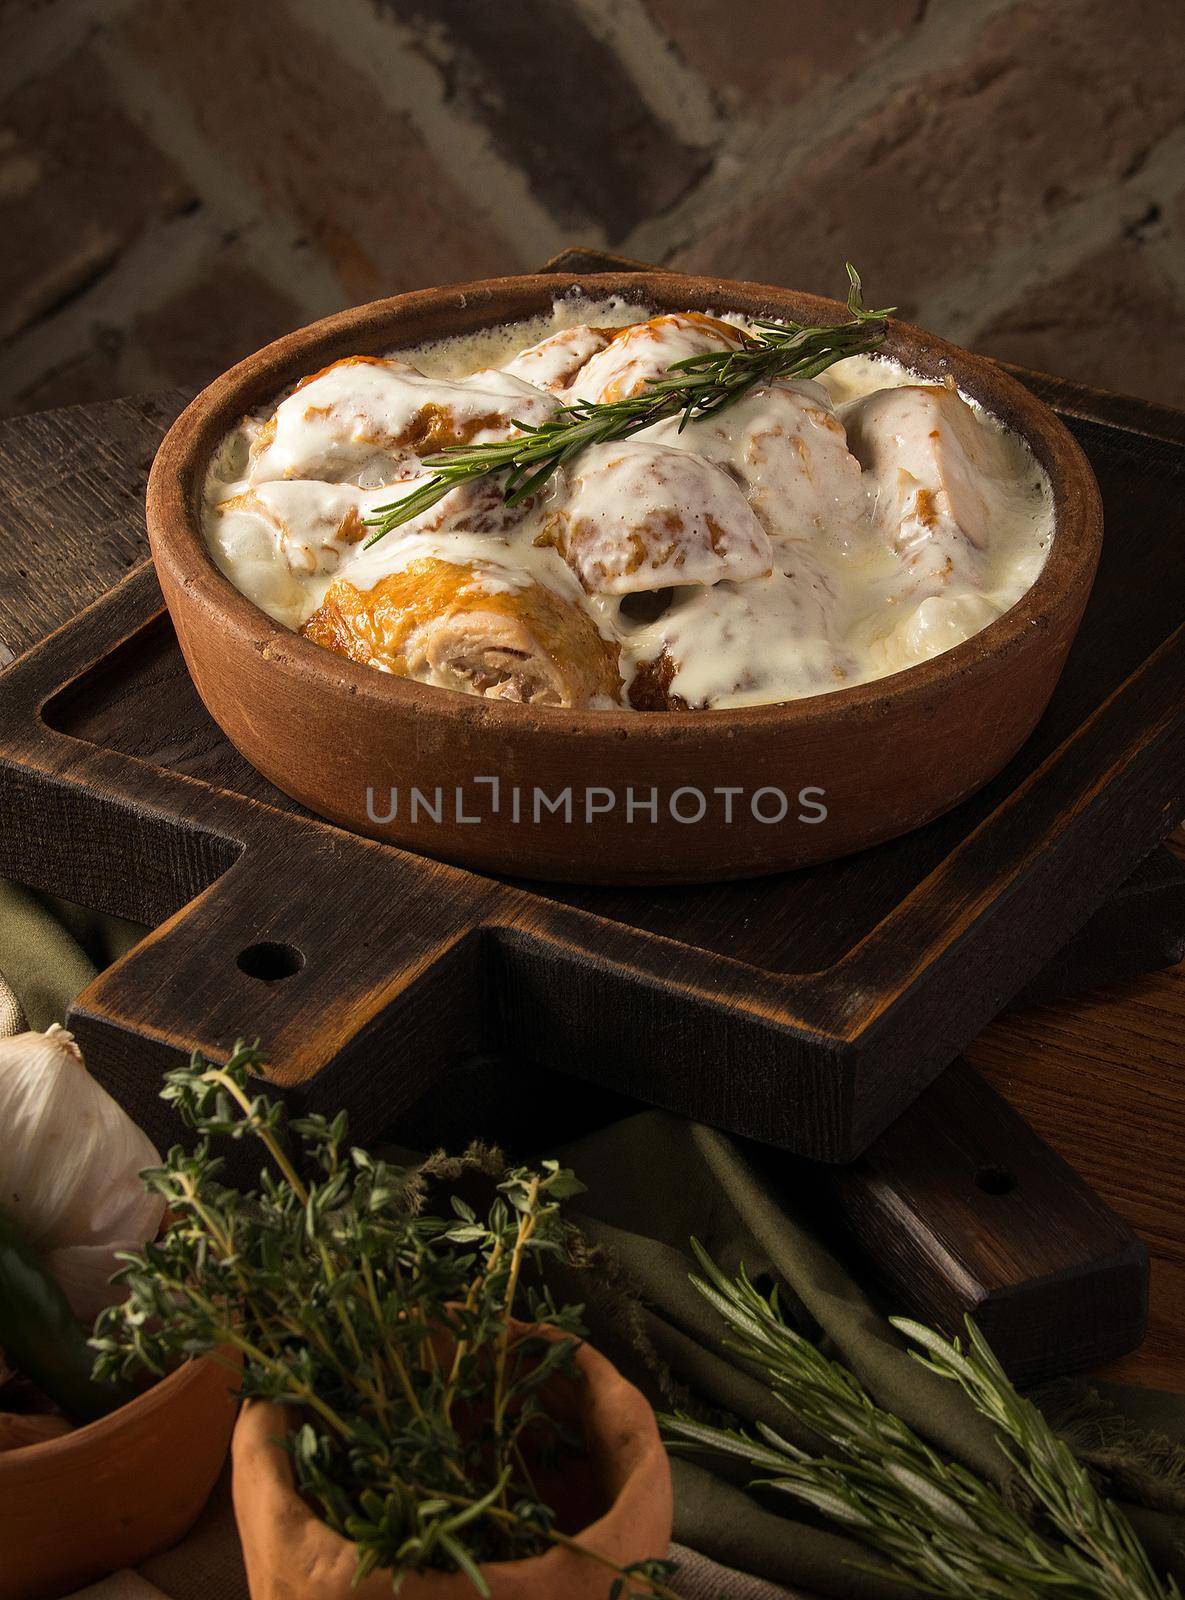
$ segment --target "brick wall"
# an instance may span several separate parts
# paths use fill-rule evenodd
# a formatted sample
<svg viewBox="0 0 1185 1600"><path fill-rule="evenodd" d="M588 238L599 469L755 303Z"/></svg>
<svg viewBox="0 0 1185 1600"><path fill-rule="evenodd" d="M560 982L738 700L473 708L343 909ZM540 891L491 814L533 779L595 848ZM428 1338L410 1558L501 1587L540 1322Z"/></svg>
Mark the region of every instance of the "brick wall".
<svg viewBox="0 0 1185 1600"><path fill-rule="evenodd" d="M846 255L858 261L872 297L974 348L1105 386L1185 405L1185 4L1180 0L522 0L6 0L0 20L0 406L18 410L203 379L286 328L348 303L419 285L530 268L568 242L598 243L674 265L835 292Z"/></svg>

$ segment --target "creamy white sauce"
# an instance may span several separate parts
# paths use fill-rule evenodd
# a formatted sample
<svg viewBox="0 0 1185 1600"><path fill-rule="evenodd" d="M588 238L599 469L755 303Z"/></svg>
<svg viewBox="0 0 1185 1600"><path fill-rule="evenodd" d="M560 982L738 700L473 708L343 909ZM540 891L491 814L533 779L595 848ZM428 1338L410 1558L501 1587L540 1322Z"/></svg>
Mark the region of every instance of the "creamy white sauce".
<svg viewBox="0 0 1185 1600"><path fill-rule="evenodd" d="M740 581L770 574L774 563L770 540L741 487L721 466L667 437L662 441L640 434L629 440L590 445L565 468L550 500L552 522L544 521L544 528L554 528L562 552L589 593L618 596L685 584L710 585L727 578ZM638 562L637 540L644 541L648 559Z"/></svg>
<svg viewBox="0 0 1185 1600"><path fill-rule="evenodd" d="M880 678L956 646L1016 604L1042 570L1054 530L1050 484L1026 445L977 405L884 359L861 356L840 362L812 383L780 384L680 430L677 419L576 456L523 513L507 513L493 480L464 488L365 550L362 521L428 475L415 452L429 416L445 415L475 440L510 436L515 421L537 424L574 397L596 398L665 370L671 361L727 342L727 332L681 321L610 344L605 333L648 318L637 305L571 296L557 302L551 316L395 353L383 361L336 366L240 424L221 444L207 477L202 520L213 558L237 588L283 625L297 629L321 604L335 577L365 590L424 556L481 569L489 589L542 585L587 613L619 653L624 708L638 667L664 662L671 697L694 708L727 708L804 697Z"/></svg>

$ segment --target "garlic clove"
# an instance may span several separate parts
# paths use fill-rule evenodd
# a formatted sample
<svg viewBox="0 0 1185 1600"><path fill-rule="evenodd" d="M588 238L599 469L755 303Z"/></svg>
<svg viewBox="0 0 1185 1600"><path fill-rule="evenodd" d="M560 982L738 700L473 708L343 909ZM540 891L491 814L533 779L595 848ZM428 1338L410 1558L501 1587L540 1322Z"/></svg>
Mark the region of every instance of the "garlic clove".
<svg viewBox="0 0 1185 1600"><path fill-rule="evenodd" d="M126 1237L115 1236L101 1243L68 1245L43 1253L41 1257L43 1264L63 1290L76 1316L90 1323L104 1307L123 1300L125 1292L120 1286L111 1286L110 1277L124 1264L115 1258L122 1252L139 1252L147 1240L130 1234Z"/></svg>
<svg viewBox="0 0 1185 1600"><path fill-rule="evenodd" d="M58 1273L76 1315L90 1321L112 1299L106 1280L118 1268L115 1251L139 1248L157 1234L163 1213L163 1199L146 1191L138 1174L161 1162L150 1140L87 1071L80 1048L67 1030L55 1024L44 1033L26 1032L0 1041L0 1207L18 1223L31 1244Z"/></svg>

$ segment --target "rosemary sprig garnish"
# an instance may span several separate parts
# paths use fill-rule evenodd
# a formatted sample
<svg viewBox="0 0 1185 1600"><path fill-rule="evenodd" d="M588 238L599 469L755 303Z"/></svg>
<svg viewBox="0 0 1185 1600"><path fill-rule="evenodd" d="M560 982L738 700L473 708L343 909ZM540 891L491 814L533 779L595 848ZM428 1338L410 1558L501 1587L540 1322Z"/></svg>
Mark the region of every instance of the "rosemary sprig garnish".
<svg viewBox="0 0 1185 1600"><path fill-rule="evenodd" d="M662 1418L670 1446L720 1452L757 1469L757 1484L788 1494L857 1539L889 1564L876 1570L932 1596L969 1600L1180 1600L1176 1582L1158 1578L1124 1514L1104 1498L1037 1409L1018 1395L969 1318L967 1348L913 1322L897 1320L895 1326L923 1347L929 1369L960 1384L978 1409L998 1428L1002 1452L1033 1503L1032 1518L1008 1503L997 1489L956 1463L947 1461L897 1417L876 1405L854 1376L785 1324L775 1292L765 1298L742 1270L736 1280L727 1278L693 1240L704 1276L691 1279L733 1332L725 1347L759 1369L775 1396L826 1445L827 1453L810 1453L758 1423L759 1437L703 1424L681 1414Z"/></svg>
<svg viewBox="0 0 1185 1600"><path fill-rule="evenodd" d="M506 474L503 490L507 505L517 505L538 491L561 466L589 445L624 439L664 419L681 415L680 427L725 409L754 387L782 379L812 379L844 357L876 351L885 337L884 321L896 309L869 310L864 307L859 275L851 263L847 263L849 322L821 326L756 319L738 333L739 348L699 354L672 364L666 376L647 380L647 387L637 395L606 403L575 401L538 427L516 421L517 436L504 441L451 447L423 459L434 475L406 497L375 508L364 524L375 529L365 543L365 548L432 507L459 485L494 474Z"/></svg>

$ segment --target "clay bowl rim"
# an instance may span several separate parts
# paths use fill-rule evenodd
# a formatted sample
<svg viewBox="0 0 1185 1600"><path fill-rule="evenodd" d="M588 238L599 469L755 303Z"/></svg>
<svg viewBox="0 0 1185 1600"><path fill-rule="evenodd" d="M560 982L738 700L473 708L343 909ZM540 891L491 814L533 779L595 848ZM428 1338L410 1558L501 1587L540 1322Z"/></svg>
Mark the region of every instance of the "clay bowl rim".
<svg viewBox="0 0 1185 1600"><path fill-rule="evenodd" d="M21 1475L21 1465L34 1459L40 1467L52 1454L64 1459L73 1454L83 1455L95 1444L101 1445L106 1436L146 1422L158 1411L176 1402L189 1388L205 1384L209 1379L208 1362L215 1362L227 1372L227 1387L232 1388L234 1363L226 1366L210 1351L203 1355L190 1358L129 1401L103 1416L61 1435L0 1453L0 1491L4 1488L6 1479L13 1481Z"/></svg>
<svg viewBox="0 0 1185 1600"><path fill-rule="evenodd" d="M350 353L375 353L528 318L548 309L554 297L578 290L593 298L619 297L642 308L728 310L815 322L841 321L847 314L840 302L761 283L655 271L630 273L542 273L483 280L404 293L341 311L291 332L246 357L203 389L172 424L156 453L147 487L147 523L153 559L201 609L207 623L233 629L246 644L312 683L336 684L377 711L418 711L472 729L614 737L622 742L684 742L722 734L803 728L819 722L857 723L911 710L969 673L1003 669L1034 628L1047 627L1091 582L1102 540L1102 506L1092 470L1080 446L1049 407L995 364L908 323L891 318L883 351L933 382L946 374L1025 440L1052 482L1055 527L1045 563L1036 581L1014 606L968 640L924 662L860 685L793 700L740 708L641 714L630 711L534 707L445 690L376 671L328 651L277 623L236 589L215 565L201 532L199 506L206 468L219 441L243 413L266 402L308 372Z"/></svg>

